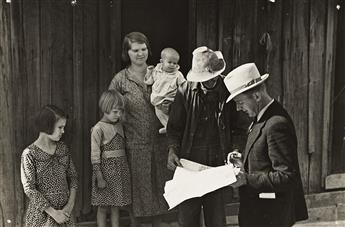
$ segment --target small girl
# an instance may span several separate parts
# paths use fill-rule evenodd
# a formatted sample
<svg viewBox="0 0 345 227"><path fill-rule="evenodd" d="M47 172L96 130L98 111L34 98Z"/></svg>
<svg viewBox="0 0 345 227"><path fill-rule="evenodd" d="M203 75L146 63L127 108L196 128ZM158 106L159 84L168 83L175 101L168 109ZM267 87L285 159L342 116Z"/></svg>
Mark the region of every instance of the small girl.
<svg viewBox="0 0 345 227"><path fill-rule="evenodd" d="M125 151L125 144L123 128L121 122L124 110L124 100L120 93L114 90L106 90L101 96L99 102L99 107L103 113L103 117L91 130L91 161L93 168L91 205L98 206L97 215L97 221L98 227L106 227L106 211L109 206L111 209L111 227L119 227L119 207L125 206L131 204L131 189L129 168Z"/></svg>
<svg viewBox="0 0 345 227"><path fill-rule="evenodd" d="M67 121L67 115L60 109L53 105L46 105L40 110L35 119L35 125L39 132L38 138L23 151L21 158L21 180L23 187L25 193L29 199L28 207L26 211L25 222L25 227L42 227L75 226L71 218L72 211L74 206L77 190L77 173L68 148L61 140Z"/></svg>

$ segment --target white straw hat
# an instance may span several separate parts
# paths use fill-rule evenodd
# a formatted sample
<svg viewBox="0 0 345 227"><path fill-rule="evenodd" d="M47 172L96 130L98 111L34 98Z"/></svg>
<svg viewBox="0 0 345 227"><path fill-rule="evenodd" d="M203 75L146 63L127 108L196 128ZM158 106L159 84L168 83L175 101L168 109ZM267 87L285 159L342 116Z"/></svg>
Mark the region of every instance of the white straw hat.
<svg viewBox="0 0 345 227"><path fill-rule="evenodd" d="M226 64L225 63L222 53L219 51L214 51L204 46L195 49L193 52L192 69L188 72L187 76L187 80L189 81L198 82L202 82L207 81L221 74L225 69Z"/></svg>
<svg viewBox="0 0 345 227"><path fill-rule="evenodd" d="M226 102L228 102L236 96L264 82L269 76L269 74L265 74L261 76L255 64L253 63L248 63L240 66L236 68L229 73L227 75L224 79L224 82L230 94Z"/></svg>

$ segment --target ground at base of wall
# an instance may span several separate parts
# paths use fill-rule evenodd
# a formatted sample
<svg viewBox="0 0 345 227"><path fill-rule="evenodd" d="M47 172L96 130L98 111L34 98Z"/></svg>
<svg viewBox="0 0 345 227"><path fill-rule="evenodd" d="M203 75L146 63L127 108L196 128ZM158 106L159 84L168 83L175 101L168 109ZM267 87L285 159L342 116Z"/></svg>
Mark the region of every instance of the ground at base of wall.
<svg viewBox="0 0 345 227"><path fill-rule="evenodd" d="M306 200L308 208L309 218L308 220L296 223L293 227L345 227L345 190L340 191L333 191L306 195ZM227 227L238 227L238 220L237 216L239 203L233 203L226 206L226 212L227 216L226 219ZM178 227L177 220L176 212L171 212L168 216L163 219L164 223L160 227ZM90 222L88 223L78 223L77 227L97 227L96 222ZM120 220L124 225L120 227L129 227L129 220ZM143 225L142 223L141 227L151 227L145 220Z"/></svg>
<svg viewBox="0 0 345 227"><path fill-rule="evenodd" d="M302 223L298 223L293 226L294 227L345 227L345 220L341 220L339 221L322 222L318 222Z"/></svg>

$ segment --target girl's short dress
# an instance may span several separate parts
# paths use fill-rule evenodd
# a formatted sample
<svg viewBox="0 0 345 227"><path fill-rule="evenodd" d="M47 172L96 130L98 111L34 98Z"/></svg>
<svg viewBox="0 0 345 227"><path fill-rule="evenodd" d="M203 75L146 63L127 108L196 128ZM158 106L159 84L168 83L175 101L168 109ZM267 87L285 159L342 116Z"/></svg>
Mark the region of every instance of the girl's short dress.
<svg viewBox="0 0 345 227"><path fill-rule="evenodd" d="M91 161L93 166L92 187L91 204L95 206L123 206L131 204L131 187L129 167L125 150L125 142L123 129L121 123L115 123L115 124L99 121L91 130ZM96 174L96 170L100 170L106 183L106 187L103 189L98 188Z"/></svg>

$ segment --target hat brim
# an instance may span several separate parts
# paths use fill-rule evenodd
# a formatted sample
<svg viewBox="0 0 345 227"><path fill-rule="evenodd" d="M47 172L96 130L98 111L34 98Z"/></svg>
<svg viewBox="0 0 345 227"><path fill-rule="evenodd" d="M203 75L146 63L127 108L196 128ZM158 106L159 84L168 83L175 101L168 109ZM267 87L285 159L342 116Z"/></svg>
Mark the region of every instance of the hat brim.
<svg viewBox="0 0 345 227"><path fill-rule="evenodd" d="M225 69L225 63L224 66L221 70L212 73L210 72L205 72L199 73L201 72L195 72L191 70L188 72L187 76L187 80L193 82L204 82L214 78L221 74Z"/></svg>
<svg viewBox="0 0 345 227"><path fill-rule="evenodd" d="M239 90L232 94L230 94L230 95L226 101L227 102L231 101L233 98L240 94L257 86L258 85L263 83L269 76L269 74L265 74L261 76L261 80L260 81L249 86Z"/></svg>

